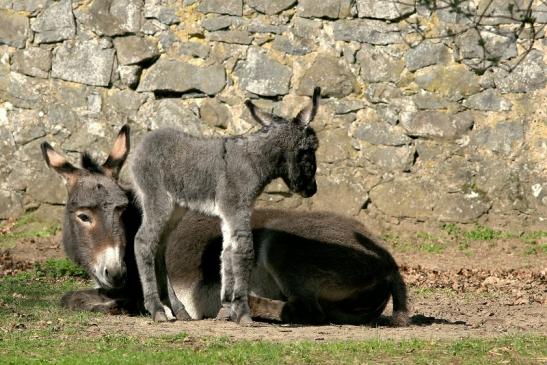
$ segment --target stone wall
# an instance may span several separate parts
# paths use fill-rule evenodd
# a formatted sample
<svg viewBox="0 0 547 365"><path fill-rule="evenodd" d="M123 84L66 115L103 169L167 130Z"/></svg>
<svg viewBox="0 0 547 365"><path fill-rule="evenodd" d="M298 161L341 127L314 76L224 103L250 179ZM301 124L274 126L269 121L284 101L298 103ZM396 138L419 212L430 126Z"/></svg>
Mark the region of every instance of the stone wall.
<svg viewBox="0 0 547 365"><path fill-rule="evenodd" d="M64 204L65 192L60 179L45 167L38 145L46 139L74 160L84 148L103 159L116 132L123 123L132 124L134 142L147 130L178 125L193 134L228 135L245 133L256 127L242 103L252 97L259 106L283 116L292 116L308 102L314 85L322 86L323 99L315 125L320 141L317 195L309 200L290 195L283 183L273 182L262 196L258 205L299 209L332 210L357 217L370 224L426 223L434 226L442 222L508 224L518 227L541 226L547 218L547 142L545 41L543 26L547 20L547 8L542 1L532 2L532 14L526 13L528 0L481 0L459 2L456 9L448 1L336 0L57 0L0 0L0 219L18 215L27 210Z"/></svg>

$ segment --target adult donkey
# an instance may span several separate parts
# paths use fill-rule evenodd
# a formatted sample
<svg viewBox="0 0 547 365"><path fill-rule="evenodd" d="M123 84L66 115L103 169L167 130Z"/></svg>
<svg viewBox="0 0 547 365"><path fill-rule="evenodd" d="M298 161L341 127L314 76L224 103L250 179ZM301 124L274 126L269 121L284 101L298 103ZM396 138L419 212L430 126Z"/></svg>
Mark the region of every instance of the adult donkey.
<svg viewBox="0 0 547 365"><path fill-rule="evenodd" d="M258 209L253 214L251 221L255 256L251 277L249 302L252 317L295 323L334 323L363 324L379 318L391 296L393 300L393 325L406 325L408 321L406 288L393 257L370 236L360 222L330 213L308 213ZM67 308L115 313L142 311L144 303L133 251L134 237L141 223L140 209L135 203L132 192L118 184L118 175L129 151L129 129L126 125L121 130L105 163L100 166L84 152L81 168L75 167L46 143L42 144L42 152L47 164L65 178L68 190L68 197L65 211L62 242L68 257L83 266L100 288L65 293L61 302ZM218 294L220 287L220 254L223 247L219 219L189 212L173 226L166 238L166 266L174 290L193 319L210 318L215 316L222 306Z"/></svg>

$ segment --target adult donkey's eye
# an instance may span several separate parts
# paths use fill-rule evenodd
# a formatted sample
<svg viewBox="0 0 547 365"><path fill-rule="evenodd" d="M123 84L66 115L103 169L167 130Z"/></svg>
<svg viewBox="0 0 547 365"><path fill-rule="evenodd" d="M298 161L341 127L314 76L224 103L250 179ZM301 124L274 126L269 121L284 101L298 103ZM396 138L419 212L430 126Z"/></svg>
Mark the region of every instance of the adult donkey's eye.
<svg viewBox="0 0 547 365"><path fill-rule="evenodd" d="M77 218L81 221L85 223L91 223L91 217L87 214L83 213L79 213L78 215L77 213Z"/></svg>

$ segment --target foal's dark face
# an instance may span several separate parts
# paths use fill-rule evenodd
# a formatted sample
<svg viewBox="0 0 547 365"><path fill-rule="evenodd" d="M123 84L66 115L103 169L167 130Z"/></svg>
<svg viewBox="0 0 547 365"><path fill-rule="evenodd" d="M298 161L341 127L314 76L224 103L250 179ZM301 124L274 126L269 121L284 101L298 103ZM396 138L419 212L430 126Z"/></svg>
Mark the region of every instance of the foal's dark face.
<svg viewBox="0 0 547 365"><path fill-rule="evenodd" d="M254 119L266 128L277 129L279 140L286 144L283 156L282 165L279 172L282 178L291 191L299 194L305 198L313 196L317 190L317 186L315 178L316 168L316 158L315 154L318 147L318 139L313 129L309 126L317 114L321 90L317 86L314 90L311 104L300 111L296 117L291 121L284 120L284 119L262 111L257 108L252 102L248 101L246 103Z"/></svg>
<svg viewBox="0 0 547 365"><path fill-rule="evenodd" d="M291 191L299 194L305 198L313 196L317 191L317 186L315 176L317 167L315 154L318 147L318 141L314 131L309 127L304 127L301 132L301 136L297 142L295 148L286 154L287 167L286 172L282 177L284 181Z"/></svg>
<svg viewBox="0 0 547 365"><path fill-rule="evenodd" d="M124 213L128 200L125 193L111 177L98 173L92 173L84 171L69 191L69 195L65 213L64 232L64 243L67 254L86 269L102 288L115 288L120 287L124 284L126 275L126 268L124 260L126 243L124 224Z"/></svg>

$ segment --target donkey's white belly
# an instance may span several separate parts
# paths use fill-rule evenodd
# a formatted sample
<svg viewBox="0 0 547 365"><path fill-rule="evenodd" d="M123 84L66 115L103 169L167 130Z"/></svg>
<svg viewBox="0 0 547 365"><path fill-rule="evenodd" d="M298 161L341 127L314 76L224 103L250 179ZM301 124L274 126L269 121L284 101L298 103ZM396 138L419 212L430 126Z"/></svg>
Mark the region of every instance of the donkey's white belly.
<svg viewBox="0 0 547 365"><path fill-rule="evenodd" d="M219 216L220 214L218 207L215 201L210 200L206 201L178 201L178 204L182 207L208 215L213 216Z"/></svg>
<svg viewBox="0 0 547 365"><path fill-rule="evenodd" d="M214 318L221 307L220 296L220 283L216 283L211 285L203 285L200 278L193 278L187 277L172 282L173 288L178 298L184 305L187 312L193 319ZM250 292L255 295L271 299L279 300L283 300L283 295L275 281L262 267L258 266L253 269L250 282Z"/></svg>
<svg viewBox="0 0 547 365"><path fill-rule="evenodd" d="M173 288L178 298L183 304L186 310L192 319L215 318L221 306L220 299L220 285L206 286L199 283L199 281L194 281L192 282L181 282L173 283Z"/></svg>

